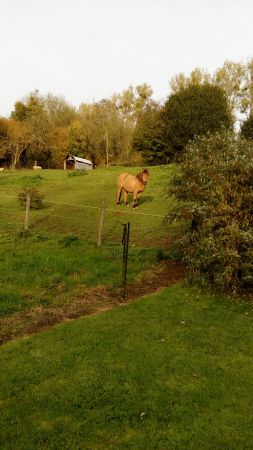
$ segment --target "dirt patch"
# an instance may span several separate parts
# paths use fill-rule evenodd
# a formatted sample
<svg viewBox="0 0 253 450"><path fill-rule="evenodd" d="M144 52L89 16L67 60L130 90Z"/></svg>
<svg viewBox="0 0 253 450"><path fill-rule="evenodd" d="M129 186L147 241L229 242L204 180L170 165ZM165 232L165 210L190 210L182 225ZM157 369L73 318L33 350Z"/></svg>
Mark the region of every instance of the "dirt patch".
<svg viewBox="0 0 253 450"><path fill-rule="evenodd" d="M68 304L55 301L53 305L46 307L38 307L23 311L1 319L0 344L41 331L48 329L58 323L112 308L129 302L140 297L154 292L162 288L170 286L183 280L186 276L186 269L184 265L175 261L169 261L160 264L154 268L139 281L128 285L125 298L122 297L122 289L103 286L88 288L84 286L80 286L74 291Z"/></svg>

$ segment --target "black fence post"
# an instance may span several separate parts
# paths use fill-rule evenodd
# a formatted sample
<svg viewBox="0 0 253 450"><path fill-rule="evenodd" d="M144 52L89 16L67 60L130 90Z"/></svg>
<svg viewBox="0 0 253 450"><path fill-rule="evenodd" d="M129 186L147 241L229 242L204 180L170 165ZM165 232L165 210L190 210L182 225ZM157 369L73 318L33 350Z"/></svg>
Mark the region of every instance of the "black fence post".
<svg viewBox="0 0 253 450"><path fill-rule="evenodd" d="M123 251L122 270L123 286L123 298L127 297L126 296L126 286L127 274L128 254L129 239L130 233L130 222L123 224L123 235L122 239Z"/></svg>

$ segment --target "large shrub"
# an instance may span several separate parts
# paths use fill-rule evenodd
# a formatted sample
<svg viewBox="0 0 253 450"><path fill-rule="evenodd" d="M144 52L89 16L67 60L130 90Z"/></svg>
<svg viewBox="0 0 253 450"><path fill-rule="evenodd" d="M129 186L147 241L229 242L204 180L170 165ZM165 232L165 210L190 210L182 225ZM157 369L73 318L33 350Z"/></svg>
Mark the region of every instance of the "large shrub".
<svg viewBox="0 0 253 450"><path fill-rule="evenodd" d="M205 135L209 132L212 133L224 128L231 128L232 122L232 116L230 111L225 93L222 89L213 85L205 84L203 85L191 85L170 96L164 106L164 118L166 130L166 140L168 148L167 152L178 158L187 144L197 136Z"/></svg>
<svg viewBox="0 0 253 450"><path fill-rule="evenodd" d="M253 286L253 143L237 137L232 132L224 131L219 133L198 138L187 147L180 174L175 178L169 188L170 194L174 194L179 201L179 207L169 214L170 219L183 220L188 226L180 240L184 256L188 264L191 277L205 279L212 285L219 288L228 288L244 286Z"/></svg>
<svg viewBox="0 0 253 450"><path fill-rule="evenodd" d="M31 188L29 188L31 197L30 206L31 209L41 209L43 206L43 198L44 196L39 192L37 188L33 187ZM27 188L24 188L18 195L19 203L22 205L20 206L26 207L27 195Z"/></svg>
<svg viewBox="0 0 253 450"><path fill-rule="evenodd" d="M253 115L250 115L243 123L241 127L241 136L247 139L253 139Z"/></svg>

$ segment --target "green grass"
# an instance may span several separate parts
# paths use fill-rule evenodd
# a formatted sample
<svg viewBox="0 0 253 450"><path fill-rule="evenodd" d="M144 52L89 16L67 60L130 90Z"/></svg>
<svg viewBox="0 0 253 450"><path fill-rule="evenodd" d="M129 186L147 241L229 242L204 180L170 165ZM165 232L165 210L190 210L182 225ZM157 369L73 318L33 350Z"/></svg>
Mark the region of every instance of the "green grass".
<svg viewBox="0 0 253 450"><path fill-rule="evenodd" d="M253 359L252 305L245 303L234 303L226 299L216 298L198 290L176 286L126 306L57 326L49 331L2 346L0 350L1 365L0 384L0 448L5 450L60 449L121 449L146 450L150 449L191 450L251 450L253 441L252 414L253 395L252 382Z"/></svg>
<svg viewBox="0 0 253 450"><path fill-rule="evenodd" d="M4 450L60 449L207 450L251 450L253 441L252 422L253 391L252 386L252 355L253 349L252 326L252 305L248 303L237 303L186 287L176 286L126 306L57 326L49 331L3 345L0 349L0 448ZM125 170L137 174L138 168L115 167L95 170L84 176L70 176L64 171L43 170L39 175L27 170L6 173L0 177L0 318L35 306L68 305L82 286L118 286L121 281L121 239L123 222L131 221L131 239L128 280L133 281L153 265L162 253L164 238L174 230L168 229L161 223L163 218L174 202L163 195L167 183L176 170L176 166L150 167L151 177L136 212L122 205L116 209L115 202L117 176ZM43 209L30 212L30 233L23 233L24 211L17 201L18 194L23 187L35 185L44 194L45 204ZM100 249L95 245L99 218L99 209L80 207L87 205L99 208L102 198L106 200L104 243Z"/></svg>
<svg viewBox="0 0 253 450"><path fill-rule="evenodd" d="M25 309L37 306L47 306L55 303L63 305L70 302L75 296L75 292L81 285L90 286L104 285L111 286L120 286L122 282L122 248L108 244L98 247L75 235L57 236L32 234L27 236L21 236L11 239L3 240L0 244L1 253L0 260L1 264L0 279L0 318ZM156 263L159 252L154 249L141 249L129 248L128 282L131 282Z"/></svg>
<svg viewBox="0 0 253 450"><path fill-rule="evenodd" d="M131 168L115 167L90 171L84 176L70 176L63 170L43 170L39 175L30 170L10 171L0 177L0 260L1 264L0 279L0 317L8 315L35 306L46 306L55 302L68 302L80 285L93 286L104 284L111 286L119 286L121 281L122 247L121 243L123 222L131 221L129 267L128 280L132 281L156 262L156 256L169 232L161 223L172 201L166 198L163 194L169 179L176 170L175 166L150 167L150 180L140 202L140 208L136 211L123 205L116 207L116 181L119 174L127 170L137 174L140 168ZM44 207L39 210L31 210L29 233L23 233L24 219L24 208L18 203L18 194L26 186L35 186L43 195L45 200ZM101 249L96 247L99 218L99 208L103 197L106 201L107 209L105 215L104 244ZM95 208L84 208L85 204Z"/></svg>
<svg viewBox="0 0 253 450"><path fill-rule="evenodd" d="M30 220L32 229L60 233L70 233L82 235L96 242L99 217L99 210L102 200L105 199L107 209L105 219L105 240L115 241L115 237L120 241L122 229L122 222L131 221L132 229L132 238L137 240L139 236L147 234L152 230L161 227L163 218L167 213L172 201L164 196L164 190L171 176L175 173L176 167L172 166L150 167L150 179L146 188L140 199L140 208L136 210L124 206L116 207L117 178L119 174L126 171L135 174L142 168L113 167L106 169L98 169L91 171L85 176L69 177L67 172L60 170L43 170L39 176L28 170L9 172L0 178L0 219L7 229L13 228L22 229L24 218L24 211L17 201L18 193L26 186L34 185L44 196L44 209L37 211L31 211ZM84 208L88 205L92 208Z"/></svg>

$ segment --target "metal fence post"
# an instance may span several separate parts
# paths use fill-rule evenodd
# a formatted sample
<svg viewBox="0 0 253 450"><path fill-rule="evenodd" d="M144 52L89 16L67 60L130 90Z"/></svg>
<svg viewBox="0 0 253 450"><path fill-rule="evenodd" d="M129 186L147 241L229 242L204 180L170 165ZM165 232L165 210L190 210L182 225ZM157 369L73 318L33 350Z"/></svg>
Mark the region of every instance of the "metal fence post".
<svg viewBox="0 0 253 450"><path fill-rule="evenodd" d="M122 268L123 288L123 298L127 297L126 296L126 288L127 274L128 254L129 241L130 231L130 222L123 224L123 235L122 239L123 251Z"/></svg>

